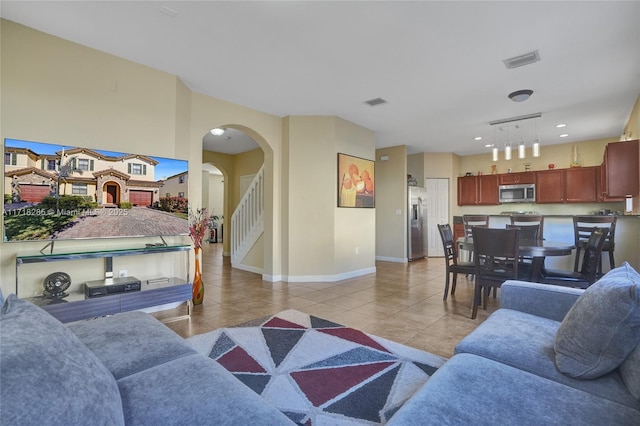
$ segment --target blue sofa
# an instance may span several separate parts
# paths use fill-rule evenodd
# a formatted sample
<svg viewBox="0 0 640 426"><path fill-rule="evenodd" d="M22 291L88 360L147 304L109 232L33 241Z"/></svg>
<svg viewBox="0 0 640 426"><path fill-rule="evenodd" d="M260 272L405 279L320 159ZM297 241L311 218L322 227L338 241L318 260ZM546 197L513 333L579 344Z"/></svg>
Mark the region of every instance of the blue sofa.
<svg viewBox="0 0 640 426"><path fill-rule="evenodd" d="M0 311L0 422L3 426L80 425L278 425L293 424L286 416L234 377L215 361L196 352L181 338L150 315L139 312L129 312L103 318L64 325L40 308L10 294Z"/></svg>
<svg viewBox="0 0 640 426"><path fill-rule="evenodd" d="M435 424L440 425L640 425L640 287L640 276L626 264L609 273L586 291L577 289L517 281L507 281L501 287L501 307L456 346L454 355L430 379L390 420L389 425ZM580 333L593 344L602 344L588 368L576 363L581 355L566 354L567 341L586 347L587 343L579 340ZM625 347L614 356L608 352L617 332L623 334L620 345ZM602 324L610 313L619 313L611 330ZM612 288L617 290L616 297L603 293ZM579 330L572 328L572 320L577 320ZM587 316L581 316L580 308L585 308ZM628 303L622 308L620 298Z"/></svg>

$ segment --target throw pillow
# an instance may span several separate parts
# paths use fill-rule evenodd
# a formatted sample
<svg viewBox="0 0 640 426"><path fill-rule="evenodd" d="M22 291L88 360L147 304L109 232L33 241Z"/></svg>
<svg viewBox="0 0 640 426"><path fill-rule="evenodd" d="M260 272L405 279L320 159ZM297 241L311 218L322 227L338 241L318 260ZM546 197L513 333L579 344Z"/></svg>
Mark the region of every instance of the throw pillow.
<svg viewBox="0 0 640 426"><path fill-rule="evenodd" d="M2 335L0 341L0 393L2 424L22 425L29 424L56 424L74 425L87 424L124 425L124 418L121 399L115 378L88 348L64 325L40 308L13 295L8 296L0 312L0 328Z"/></svg>
<svg viewBox="0 0 640 426"><path fill-rule="evenodd" d="M593 379L608 373L615 369L625 360L640 340L640 277L627 262L622 266L607 274L591 286L581 295L562 321L556 336L554 348L556 353L555 362L560 371L572 377L582 379Z"/></svg>

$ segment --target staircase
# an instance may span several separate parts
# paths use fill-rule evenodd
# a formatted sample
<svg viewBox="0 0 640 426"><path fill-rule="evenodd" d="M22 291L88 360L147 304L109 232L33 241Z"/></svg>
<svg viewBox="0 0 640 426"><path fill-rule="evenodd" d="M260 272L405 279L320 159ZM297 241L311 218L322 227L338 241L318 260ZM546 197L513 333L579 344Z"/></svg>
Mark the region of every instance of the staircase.
<svg viewBox="0 0 640 426"><path fill-rule="evenodd" d="M237 207L231 218L231 248L231 259L232 265L240 264L249 252L258 239L263 234L264 228L264 222L263 218L264 208L264 166L262 166L254 178Z"/></svg>

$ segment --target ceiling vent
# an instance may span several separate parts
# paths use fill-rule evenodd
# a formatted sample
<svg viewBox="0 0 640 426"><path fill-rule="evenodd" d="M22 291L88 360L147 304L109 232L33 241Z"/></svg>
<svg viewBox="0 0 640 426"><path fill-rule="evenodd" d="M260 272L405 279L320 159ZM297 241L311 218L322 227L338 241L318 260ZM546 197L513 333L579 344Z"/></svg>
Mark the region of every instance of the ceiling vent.
<svg viewBox="0 0 640 426"><path fill-rule="evenodd" d="M372 107L388 103L387 101L381 98L376 98L363 102L365 103Z"/></svg>
<svg viewBox="0 0 640 426"><path fill-rule="evenodd" d="M508 69L511 69L534 63L540 61L539 51L537 50L521 55L503 60L503 61Z"/></svg>

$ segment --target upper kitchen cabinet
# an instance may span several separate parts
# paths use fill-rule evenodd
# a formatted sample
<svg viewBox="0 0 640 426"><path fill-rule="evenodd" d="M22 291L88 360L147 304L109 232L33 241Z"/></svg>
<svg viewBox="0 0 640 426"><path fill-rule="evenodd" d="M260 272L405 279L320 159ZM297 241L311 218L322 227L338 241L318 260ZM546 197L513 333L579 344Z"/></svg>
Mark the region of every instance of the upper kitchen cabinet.
<svg viewBox="0 0 640 426"><path fill-rule="evenodd" d="M515 173L499 174L499 185L524 184L535 184L535 172L518 172L520 173Z"/></svg>
<svg viewBox="0 0 640 426"><path fill-rule="evenodd" d="M458 178L458 205L499 205L498 190L498 175L483 175L481 176L466 176Z"/></svg>
<svg viewBox="0 0 640 426"><path fill-rule="evenodd" d="M565 202L595 202L599 201L600 191L599 179L600 167L596 166L592 167L581 167L565 169Z"/></svg>
<svg viewBox="0 0 640 426"><path fill-rule="evenodd" d="M563 169L554 170L540 171L536 172L536 203L563 203L565 200L565 183L564 185L565 174Z"/></svg>
<svg viewBox="0 0 640 426"><path fill-rule="evenodd" d="M610 143L605 148L601 173L602 173L603 201L623 200L627 195L638 195L640 192L639 162L640 164L639 140Z"/></svg>
<svg viewBox="0 0 640 426"><path fill-rule="evenodd" d="M599 202L599 186L598 181L599 167L595 166L593 167L582 167L542 171L536 172L536 203L566 203L595 202Z"/></svg>

